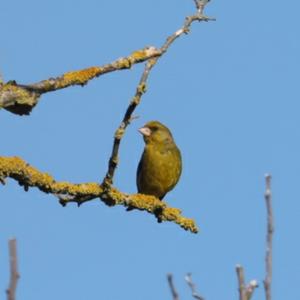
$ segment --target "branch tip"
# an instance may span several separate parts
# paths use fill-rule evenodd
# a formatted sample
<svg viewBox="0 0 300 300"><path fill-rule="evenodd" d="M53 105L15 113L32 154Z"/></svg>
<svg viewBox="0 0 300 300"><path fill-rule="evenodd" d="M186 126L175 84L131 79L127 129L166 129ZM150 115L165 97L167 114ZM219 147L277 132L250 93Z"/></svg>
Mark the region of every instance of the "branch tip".
<svg viewBox="0 0 300 300"><path fill-rule="evenodd" d="M18 269L18 265L17 248L17 242L15 238L13 238L8 241L9 246L10 268L10 280L9 285L6 291L7 295L7 300L15 300L16 298L16 293L17 283L20 277Z"/></svg>
<svg viewBox="0 0 300 300"><path fill-rule="evenodd" d="M193 297L198 300L205 300L202 296L197 293L195 284L193 283L192 279L192 275L193 274L189 273L185 276L185 279L187 283L191 290L192 294Z"/></svg>
<svg viewBox="0 0 300 300"><path fill-rule="evenodd" d="M170 272L168 275L167 273L167 278L169 285L170 290L173 298L173 300L179 300L179 296L176 290L175 286L173 282L173 276Z"/></svg>
<svg viewBox="0 0 300 300"><path fill-rule="evenodd" d="M265 200L267 212L267 227L266 242L266 246L265 263L266 273L264 281L264 286L265 290L266 300L271 300L272 296L271 295L272 273L272 260L273 244L274 222L273 212L272 205L272 200L271 181L272 177L271 174L265 174Z"/></svg>

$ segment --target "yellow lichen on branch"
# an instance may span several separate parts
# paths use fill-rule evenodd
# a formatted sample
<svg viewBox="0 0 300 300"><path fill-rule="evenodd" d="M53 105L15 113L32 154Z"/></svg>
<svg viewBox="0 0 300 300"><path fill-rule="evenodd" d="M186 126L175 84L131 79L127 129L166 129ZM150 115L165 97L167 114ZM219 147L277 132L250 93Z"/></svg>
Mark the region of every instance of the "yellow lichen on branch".
<svg viewBox="0 0 300 300"><path fill-rule="evenodd" d="M29 187L35 187L46 193L50 193L59 198L62 205L65 205L70 202L74 202L79 205L87 201L98 198L108 205L110 206L119 205L140 210L146 211L156 216L159 222L164 221L170 221L176 223L186 230L187 230L197 234L198 230L194 220L182 217L180 209L168 207L166 203L153 196L138 194L129 194L123 193L112 187L106 192L99 183L90 183L74 184L67 182L57 182L52 176L47 173L44 173L31 166L19 157L0 157L0 182L5 184L5 178L11 178L16 180L27 191Z"/></svg>
<svg viewBox="0 0 300 300"><path fill-rule="evenodd" d="M0 109L3 108L13 113L21 115L29 114L33 108L38 102L41 94L69 87L75 85L79 85L83 86L93 79L107 73L119 70L128 69L134 64L143 62L161 55L161 51L153 47L148 47L132 52L129 56L117 59L111 63L100 66L95 66L80 70L67 72L64 74L55 78L51 78L32 84L26 85L18 84L14 81L0 84Z"/></svg>
<svg viewBox="0 0 300 300"><path fill-rule="evenodd" d="M10 81L5 84L0 85L0 109L3 108L13 113L21 115L28 114L37 103L41 94L18 85L14 81Z"/></svg>
<svg viewBox="0 0 300 300"><path fill-rule="evenodd" d="M79 71L75 71L66 73L62 76L60 81L57 82L59 83L57 86L58 89L64 87L71 85L83 85L87 83L87 82L95 77L100 75L102 71L102 67L92 67Z"/></svg>

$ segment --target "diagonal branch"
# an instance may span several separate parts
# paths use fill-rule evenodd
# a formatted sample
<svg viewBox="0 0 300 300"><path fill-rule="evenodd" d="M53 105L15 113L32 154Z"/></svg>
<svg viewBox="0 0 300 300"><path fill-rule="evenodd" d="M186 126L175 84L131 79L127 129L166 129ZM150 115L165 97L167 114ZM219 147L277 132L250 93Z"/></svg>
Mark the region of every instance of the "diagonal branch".
<svg viewBox="0 0 300 300"><path fill-rule="evenodd" d="M170 289L172 295L172 299L175 300L179 300L179 296L176 290L175 286L173 282L173 276L170 272L170 274L167 274L167 278Z"/></svg>
<svg viewBox="0 0 300 300"><path fill-rule="evenodd" d="M122 121L115 133L112 151L108 166L108 170L104 179L103 183L106 189L109 189L109 187L113 182L113 178L116 168L118 164L118 153L121 140L124 134L127 127L132 119L132 115L135 109L139 104L141 100L142 96L146 91L148 78L151 71L158 61L160 57L164 55L177 38L184 34L188 33L193 22L198 21L206 21L215 20L214 18L210 18L204 15L203 14L203 10L208 1L206 0L201 0L202 9L200 11L197 6L198 11L196 15L186 17L185 21L181 28L168 37L164 43L159 50L161 55L147 61L144 70L142 74L134 96L130 102Z"/></svg>
<svg viewBox="0 0 300 300"><path fill-rule="evenodd" d="M198 300L205 300L202 296L197 293L195 284L193 283L191 273L188 273L185 277L185 279L190 288L191 289L193 298L197 299Z"/></svg>
<svg viewBox="0 0 300 300"><path fill-rule="evenodd" d="M161 55L161 51L153 47L146 47L146 48L135 51L126 57L120 58L111 63L100 66L96 66L77 71L68 72L58 77L45 80L32 84L24 85L18 84L14 81L10 81L4 84L0 82L0 109L3 108L13 113L21 115L28 115L38 102L41 95L45 93L50 92L69 87L69 86L78 85L84 86L90 80L110 72L131 68L135 64L140 63Z"/></svg>
<svg viewBox="0 0 300 300"><path fill-rule="evenodd" d="M104 179L103 184L106 189L109 189L110 185L113 184L113 178L116 168L118 164L118 154L121 141L127 127L132 119L132 114L139 103L140 103L142 95L146 92L146 82L153 64L152 65L152 61L148 61L145 66L145 68L136 91L135 95L131 101L126 111L122 121L115 133L114 138L113 146L111 156L109 160L108 166L108 170Z"/></svg>
<svg viewBox="0 0 300 300"><path fill-rule="evenodd" d="M76 202L78 206L85 202L100 198L102 202L110 206L121 205L127 207L135 208L139 210L145 211L155 216L159 222L166 221L174 222L184 229L196 234L199 231L194 220L182 216L180 210L176 208L168 207L166 203L153 196L138 194L128 194L120 192L115 188L111 186L110 190L105 192L103 186L96 183L90 183L74 184L67 182L57 182L51 175L41 172L27 163L23 160L17 157L0 157L0 183L5 184L5 178L11 178L15 180L28 191L29 187L35 187L44 192L52 194L60 199L60 203L64 206L71 202Z"/></svg>

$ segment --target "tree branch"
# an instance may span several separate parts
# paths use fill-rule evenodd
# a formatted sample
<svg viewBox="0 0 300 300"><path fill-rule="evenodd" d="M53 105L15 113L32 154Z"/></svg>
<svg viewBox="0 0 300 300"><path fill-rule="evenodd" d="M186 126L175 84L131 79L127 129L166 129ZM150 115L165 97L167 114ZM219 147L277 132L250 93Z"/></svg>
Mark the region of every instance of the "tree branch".
<svg viewBox="0 0 300 300"><path fill-rule="evenodd" d="M10 178L15 179L20 185L24 187L25 191L28 191L29 187L35 187L44 192L52 194L58 198L63 206L71 202L76 202L78 206L88 201L99 198L107 205L111 206L120 205L135 208L139 210L146 211L156 217L159 222L166 221L174 222L184 229L196 234L198 230L195 220L182 217L180 209L168 207L166 203L153 196L138 194L128 194L120 192L112 186L109 191L104 191L103 187L97 183L88 183L74 184L67 182L57 182L51 175L41 172L30 165L20 158L16 157L0 157L0 183L5 184L5 179Z"/></svg>
<svg viewBox="0 0 300 300"><path fill-rule="evenodd" d="M265 199L267 211L267 225L266 246L266 255L265 259L266 269L266 276L264 282L264 286L265 290L266 300L271 300L271 293L272 271L272 242L274 230L274 220L272 206L272 201L271 180L272 178L270 174L266 174L265 177L266 186L265 195Z"/></svg>
<svg viewBox="0 0 300 300"><path fill-rule="evenodd" d="M141 101L142 95L146 92L147 86L147 81L150 73L152 69L157 63L159 58L164 55L177 38L184 34L187 34L189 31L192 23L196 21L206 21L215 20L214 18L210 18L203 15L204 8L208 1L206 0L197 1L202 5L200 11L197 5L198 14L186 17L185 21L182 27L174 33L172 35L168 36L165 42L158 51L162 54L161 55L147 61L143 72L138 85L134 96L131 100L121 123L115 132L113 146L111 156L109 160L108 166L108 170L104 179L103 184L106 189L109 189L109 187L113 182L113 178L116 168L118 164L118 153L121 140L124 134L127 127L132 119L132 114Z"/></svg>
<svg viewBox="0 0 300 300"><path fill-rule="evenodd" d="M185 278L186 281L190 288L191 288L192 294L193 297L198 300L205 300L202 296L197 293L195 284L194 284L192 280L191 273L188 273Z"/></svg>
<svg viewBox="0 0 300 300"><path fill-rule="evenodd" d="M172 221L178 224L185 229L195 233L199 230L193 220L182 217L179 209L167 207L165 203L152 196L138 194L130 195L120 192L112 186L114 173L118 163L118 155L120 143L127 127L133 118L132 115L136 107L140 103L142 96L146 90L147 81L151 70L157 62L159 57L163 55L178 37L189 32L191 25L194 21L207 21L215 19L204 16L203 13L204 8L208 1L206 0L200 0L196 2L197 14L187 17L182 27L167 38L165 42L159 50L153 47L143 49L135 52L130 56L101 67L93 67L79 71L69 72L59 77L45 80L35 84L27 85L19 85L15 82L9 82L0 86L0 106L14 113L21 114L29 114L32 109L37 103L41 94L74 85L83 85L92 79L108 72L128 68L135 63L148 60L146 64L134 96L130 102L122 121L115 133L113 146L111 156L109 160L107 173L103 180L102 185L98 185L94 183L76 184L76 185L66 182L57 182L48 174L42 173L28 165L24 161L19 158L10 158L0 157L0 182L5 182L5 177L11 177L18 181L20 185L24 186L25 190L34 186L47 193L52 193L60 199L60 203L64 205L70 202L75 202L79 205L92 199L99 198L108 205L123 205L129 207L147 211L155 215L158 221Z"/></svg>
<svg viewBox="0 0 300 300"><path fill-rule="evenodd" d="M194 0L197 8L197 14L192 16L187 17L183 27L176 31L173 35L169 36L164 44L159 50L154 47L148 47L134 52L130 55L105 65L92 67L78 71L68 72L58 77L45 80L36 83L25 85L16 83L16 81L11 81L4 83L0 79L0 109L3 108L15 114L22 115L28 115L37 104L42 94L54 91L75 85L79 85L84 86L90 80L101 75L114 71L131 68L132 65L146 61L150 59L155 59L147 65L143 74L139 86L146 86L148 75L151 69L156 63L158 57L165 53L174 40L184 33L188 33L192 22L197 21L204 21L215 20L214 18L210 18L203 15L203 11L208 1L206 0ZM140 100L141 96L138 91L132 101L137 104L129 106L132 108L132 113ZM119 128L124 130L130 121L130 115L128 120L123 120ZM113 159L112 162L112 167L114 164Z"/></svg>
<svg viewBox="0 0 300 300"><path fill-rule="evenodd" d="M14 300L17 298L15 297L16 293L17 283L20 276L18 272L18 267L17 252L16 239L14 238L9 240L9 247L10 267L10 281L8 289L6 290L7 296L7 300Z"/></svg>
<svg viewBox="0 0 300 300"><path fill-rule="evenodd" d="M242 266L240 265L236 265L236 271L238 279L239 300L250 300L254 292L254 291L258 286L258 284L257 280L252 280L246 285L245 283L244 270Z"/></svg>
<svg viewBox="0 0 300 300"><path fill-rule="evenodd" d="M203 14L203 9L204 11L205 5L211 0L194 0L195 4L199 14Z"/></svg>
<svg viewBox="0 0 300 300"><path fill-rule="evenodd" d="M236 265L236 271L238 279L239 300L247 300L247 298L245 296L245 286L244 271L243 267L240 265Z"/></svg>
<svg viewBox="0 0 300 300"><path fill-rule="evenodd" d="M272 206L272 199L271 182L272 176L269 174L265 174L265 183L266 187L264 196L266 204L267 212L267 224L266 247L266 255L265 260L266 270L266 274L264 282L264 286L265 290L266 300L271 300L271 293L272 271L272 242L274 230L274 220ZM238 278L239 286L239 300L250 300L254 291L258 286L257 280L253 280L245 287L244 272L242 265L237 265L236 270Z"/></svg>
<svg viewBox="0 0 300 300"><path fill-rule="evenodd" d="M58 77L45 80L32 84L24 85L18 84L14 81L10 81L4 84L0 84L0 109L3 108L13 113L20 115L28 115L38 102L41 95L45 93L54 91L75 85L79 85L83 86L87 84L89 80L93 79L107 73L119 70L128 69L132 67L132 65L143 62L150 59L161 55L161 51L153 47L148 47L133 52L133 53L126 57L120 58L113 62L102 66L96 66L77 71L68 72Z"/></svg>
<svg viewBox="0 0 300 300"><path fill-rule="evenodd" d="M175 288L173 281L173 275L171 274L167 274L167 278L171 292L173 299L174 300L179 300L179 296Z"/></svg>

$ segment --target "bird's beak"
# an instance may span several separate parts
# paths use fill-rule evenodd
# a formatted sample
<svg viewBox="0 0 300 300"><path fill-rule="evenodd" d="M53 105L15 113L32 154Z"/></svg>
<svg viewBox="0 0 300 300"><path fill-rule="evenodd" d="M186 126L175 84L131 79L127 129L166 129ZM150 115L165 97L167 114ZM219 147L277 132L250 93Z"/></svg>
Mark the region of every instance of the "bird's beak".
<svg viewBox="0 0 300 300"><path fill-rule="evenodd" d="M142 135L147 137L151 135L151 131L150 128L146 127L143 127L137 130L142 134Z"/></svg>

